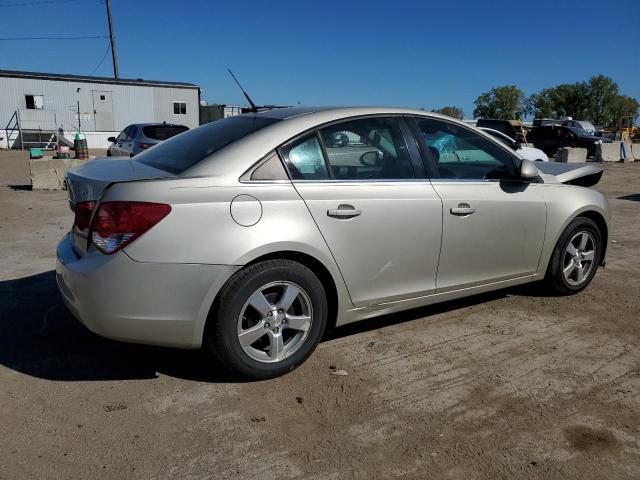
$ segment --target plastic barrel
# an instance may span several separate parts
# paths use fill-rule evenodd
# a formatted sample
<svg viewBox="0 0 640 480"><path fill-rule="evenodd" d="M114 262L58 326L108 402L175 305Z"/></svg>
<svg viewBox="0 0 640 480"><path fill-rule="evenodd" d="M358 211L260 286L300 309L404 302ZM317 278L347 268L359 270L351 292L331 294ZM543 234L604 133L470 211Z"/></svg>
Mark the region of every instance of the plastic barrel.
<svg viewBox="0 0 640 480"><path fill-rule="evenodd" d="M78 138L81 136L78 134L76 134L74 141L75 159L88 159L89 155L88 149L87 142L86 138Z"/></svg>

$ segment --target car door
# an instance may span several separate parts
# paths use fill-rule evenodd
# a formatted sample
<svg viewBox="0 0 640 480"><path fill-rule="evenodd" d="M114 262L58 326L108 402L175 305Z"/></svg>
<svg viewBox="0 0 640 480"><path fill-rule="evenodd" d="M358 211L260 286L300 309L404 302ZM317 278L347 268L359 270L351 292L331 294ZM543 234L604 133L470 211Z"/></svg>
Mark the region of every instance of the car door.
<svg viewBox="0 0 640 480"><path fill-rule="evenodd" d="M537 127L536 129L532 130L534 145L542 150L548 154L553 154L559 146L557 133L556 131L557 127L545 126L541 127Z"/></svg>
<svg viewBox="0 0 640 480"><path fill-rule="evenodd" d="M520 162L508 150L471 129L452 122L424 117L414 118L412 123L426 161L432 184L443 202L443 228L442 245L436 283L438 293L531 275L537 270L543 244L546 224L546 206L538 184L516 180Z"/></svg>
<svg viewBox="0 0 640 480"><path fill-rule="evenodd" d="M561 130L560 134L562 141L562 147L577 147L577 135L572 131L568 128L564 127Z"/></svg>
<svg viewBox="0 0 640 480"><path fill-rule="evenodd" d="M123 155L121 147L122 142L126 137L126 133L129 127L126 127L116 138L114 143L110 146L111 155L116 156L121 156Z"/></svg>
<svg viewBox="0 0 640 480"><path fill-rule="evenodd" d="M128 155L128 151L126 149L126 145L129 137L129 133L132 127L133 126L128 126L116 137L116 141L114 146L114 150L115 150L114 154L118 156L123 156Z"/></svg>
<svg viewBox="0 0 640 480"><path fill-rule="evenodd" d="M367 117L332 124L295 140L281 150L294 185L306 204L328 245L344 279L354 305L359 307L425 295L435 292L435 281L441 238L441 201L430 183L424 176L424 167L420 161L416 144L401 117Z"/></svg>
<svg viewBox="0 0 640 480"><path fill-rule="evenodd" d="M137 127L133 125L128 127L126 136L123 140L121 146L122 151L123 151L122 155L131 156L133 155L133 150L135 137L137 133Z"/></svg>

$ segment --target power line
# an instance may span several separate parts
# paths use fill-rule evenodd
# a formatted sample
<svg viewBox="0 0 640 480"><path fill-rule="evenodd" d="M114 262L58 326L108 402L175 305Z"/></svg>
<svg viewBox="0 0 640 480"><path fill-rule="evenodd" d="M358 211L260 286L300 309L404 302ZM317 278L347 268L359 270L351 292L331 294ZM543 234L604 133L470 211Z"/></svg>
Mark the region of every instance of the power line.
<svg viewBox="0 0 640 480"><path fill-rule="evenodd" d="M92 76L102 65L106 58L110 50L111 46L110 41L107 46L107 48L102 58L98 64L88 75L88 76Z"/></svg>
<svg viewBox="0 0 640 480"><path fill-rule="evenodd" d="M70 37L72 36L64 37L0 37L0 41L11 41L34 40L73 40L96 39L105 39L110 37L103 34L103 36L78 36Z"/></svg>
<svg viewBox="0 0 640 480"><path fill-rule="evenodd" d="M18 7L29 6L49 4L56 4L76 2L79 0L40 0L38 1L33 1L21 3L0 3L0 8L5 7Z"/></svg>

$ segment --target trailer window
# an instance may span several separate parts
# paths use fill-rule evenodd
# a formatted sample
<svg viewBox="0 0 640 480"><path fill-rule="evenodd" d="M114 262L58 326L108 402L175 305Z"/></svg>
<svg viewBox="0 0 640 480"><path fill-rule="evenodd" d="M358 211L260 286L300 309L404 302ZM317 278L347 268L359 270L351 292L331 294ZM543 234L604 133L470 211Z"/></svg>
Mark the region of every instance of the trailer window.
<svg viewBox="0 0 640 480"><path fill-rule="evenodd" d="M26 110L27 109L43 109L44 102L43 97L42 95L25 95Z"/></svg>
<svg viewBox="0 0 640 480"><path fill-rule="evenodd" d="M173 102L173 113L175 114L186 115L186 103L184 102Z"/></svg>

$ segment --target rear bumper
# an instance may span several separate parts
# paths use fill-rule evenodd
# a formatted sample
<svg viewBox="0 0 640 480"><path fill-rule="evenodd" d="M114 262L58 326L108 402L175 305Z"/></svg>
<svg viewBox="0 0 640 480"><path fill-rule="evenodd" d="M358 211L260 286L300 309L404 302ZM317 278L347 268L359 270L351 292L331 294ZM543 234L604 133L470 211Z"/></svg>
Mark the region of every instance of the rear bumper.
<svg viewBox="0 0 640 480"><path fill-rule="evenodd" d="M66 235L57 246L56 280L65 304L77 319L96 334L112 339L130 342L184 348L197 348L201 345L205 322L211 305L217 293L227 280L240 267L221 265L146 263L135 262L122 251L113 255L89 254L81 258L73 250L70 237Z"/></svg>

